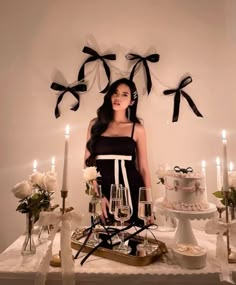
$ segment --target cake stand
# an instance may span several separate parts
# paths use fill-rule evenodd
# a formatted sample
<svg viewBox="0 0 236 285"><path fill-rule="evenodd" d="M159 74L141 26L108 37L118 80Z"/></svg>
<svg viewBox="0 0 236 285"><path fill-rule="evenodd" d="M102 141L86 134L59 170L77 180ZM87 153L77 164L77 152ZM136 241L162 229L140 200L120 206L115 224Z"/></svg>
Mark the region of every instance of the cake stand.
<svg viewBox="0 0 236 285"><path fill-rule="evenodd" d="M197 211L193 212L185 211L174 210L164 207L162 203L163 199L164 198L160 198L155 201L154 208L157 211L155 212L169 217L174 217L178 219L178 223L174 238L176 243L182 243L187 244L198 245L198 243L193 232L190 220L199 220L204 219L202 220L209 219L213 217L214 217L217 211L216 206L213 204L209 203L209 207L207 210L201 211Z"/></svg>

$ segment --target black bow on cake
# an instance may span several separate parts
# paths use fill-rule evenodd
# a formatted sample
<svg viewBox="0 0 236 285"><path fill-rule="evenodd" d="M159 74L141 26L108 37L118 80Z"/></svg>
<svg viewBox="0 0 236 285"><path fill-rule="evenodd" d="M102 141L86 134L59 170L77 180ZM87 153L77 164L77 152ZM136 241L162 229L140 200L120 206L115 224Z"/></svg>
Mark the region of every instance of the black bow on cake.
<svg viewBox="0 0 236 285"><path fill-rule="evenodd" d="M203 117L199 110L197 108L190 96L184 91L182 89L192 82L192 78L189 76L188 76L181 81L179 87L176 89L171 89L163 91L164 95L169 95L173 93L175 93L174 100L174 109L173 113L172 122L174 122L178 121L180 104L181 95L185 98L193 111L198 117Z"/></svg>
<svg viewBox="0 0 236 285"><path fill-rule="evenodd" d="M135 70L138 66L142 62L145 69L146 75L146 83L148 95L149 95L150 91L151 91L152 85L151 77L147 61L153 62L158 62L159 60L159 54L152 54L148 56L144 57L141 56L136 54L130 53L126 55L126 59L131 60L137 60L132 69L130 76L130 80L133 80L134 76Z"/></svg>
<svg viewBox="0 0 236 285"><path fill-rule="evenodd" d="M83 48L83 52L88 54L92 56L90 57L84 62L79 71L78 77L78 81L83 81L85 77L85 65L86 63L98 60L98 59L102 61L104 68L108 81L107 85L106 86L101 92L102 93L106 93L109 87L110 83L110 69L107 63L106 64L106 59L109 60L116 60L116 55L114 54L109 54L101 56L96 51L89 47L86 46Z"/></svg>
<svg viewBox="0 0 236 285"><path fill-rule="evenodd" d="M175 166L174 168L175 172L176 172L180 173L178 172L186 173L193 172L193 171L192 167L182 168L178 167L180 166Z"/></svg>
<svg viewBox="0 0 236 285"><path fill-rule="evenodd" d="M61 102L66 92L70 92L77 100L77 104L70 108L71 110L76 111L79 107L80 101L79 94L76 92L81 91L86 91L87 89L86 85L83 83L78 83L77 85L73 86L72 87L68 86L67 87L55 82L53 82L50 87L52 89L58 91L62 91L62 92L58 97L54 113L55 113L55 117L58 118L60 115L59 107L58 107L60 102Z"/></svg>

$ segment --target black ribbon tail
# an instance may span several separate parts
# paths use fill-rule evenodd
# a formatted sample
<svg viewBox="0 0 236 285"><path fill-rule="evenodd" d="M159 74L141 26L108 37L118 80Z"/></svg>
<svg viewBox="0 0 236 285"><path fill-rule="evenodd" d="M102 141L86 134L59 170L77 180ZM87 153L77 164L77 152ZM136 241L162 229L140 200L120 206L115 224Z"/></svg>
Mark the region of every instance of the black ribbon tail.
<svg viewBox="0 0 236 285"><path fill-rule="evenodd" d="M58 107L63 98L64 95L66 91L63 92L63 93L59 95L57 101L54 113L56 118L60 117L60 114L59 107Z"/></svg>
<svg viewBox="0 0 236 285"><path fill-rule="evenodd" d="M141 61L142 60L138 60L133 67L130 74L130 79L132 82L135 74L135 71L138 66L138 65Z"/></svg>
<svg viewBox="0 0 236 285"><path fill-rule="evenodd" d="M200 117L204 117L202 115L195 104L192 99L185 91L181 90L182 95L184 96L191 108L196 115L196 116Z"/></svg>
<svg viewBox="0 0 236 285"><path fill-rule="evenodd" d="M77 102L74 106L70 108L70 110L77 111L79 107L80 103L80 98L78 94L72 89L70 89L71 94L77 99Z"/></svg>
<svg viewBox="0 0 236 285"><path fill-rule="evenodd" d="M179 115L180 101L180 90L178 90L177 89L176 94L174 98L174 109L173 113L172 122L177 122L178 120Z"/></svg>
<svg viewBox="0 0 236 285"><path fill-rule="evenodd" d="M146 81L147 86L147 90L148 94L148 96L150 92L152 87L152 83L149 69L148 65L146 60L143 61L143 62L146 73L146 77L147 83Z"/></svg>
<svg viewBox="0 0 236 285"><path fill-rule="evenodd" d="M95 61L97 58L95 56L91 56L93 57L88 58L83 64L80 69L78 75L78 81L80 82L84 81L85 77L85 65L89 62Z"/></svg>

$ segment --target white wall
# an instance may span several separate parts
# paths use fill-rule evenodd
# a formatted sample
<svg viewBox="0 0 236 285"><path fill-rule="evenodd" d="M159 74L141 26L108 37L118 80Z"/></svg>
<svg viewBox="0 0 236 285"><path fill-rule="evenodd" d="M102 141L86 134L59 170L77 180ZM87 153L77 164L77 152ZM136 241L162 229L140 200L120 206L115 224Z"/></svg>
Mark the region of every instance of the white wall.
<svg viewBox="0 0 236 285"><path fill-rule="evenodd" d="M124 57L130 52L146 55L156 52L160 54L160 62L149 65L152 74L153 88L151 94L147 97L142 71L135 79L140 93L139 114L144 120L148 138L148 152L153 188L155 197L160 196L160 187L156 184L157 180L155 173L159 163L167 163L184 167L191 166L195 169L201 169L201 160L205 159L207 163L207 176L208 196L210 201L214 200L211 194L216 188L215 157L222 154L221 139L221 131L224 127L228 133L228 158L236 163L236 152L234 148L236 141L235 123L236 115L235 108L236 40L234 11L236 7L235 0L121 0L117 1L103 0L72 0L68 1L56 0L33 1L29 0L1 0L0 5L0 30L1 42L0 65L0 131L0 179L1 183L0 230L0 252L5 248L24 231L24 215L15 211L18 202L10 191L15 184L27 178L31 173L33 160L37 158L39 171L47 171L50 167L50 160L53 154L56 158L56 167L60 186L62 177L65 125L69 123L71 127L69 150L69 198L68 203L86 214L87 208L88 197L84 193L84 182L82 178L83 159L87 126L90 119L94 117L97 109L103 99L97 79L93 84L94 73L89 73L89 91L81 95L81 105L76 113L68 109L75 101L68 92L60 105L61 117L55 120L54 113L57 93L49 88L53 80L59 83L72 83L76 81L79 68L88 55L82 53L83 46L88 45L102 54L111 52L117 54L117 61L110 63L113 80L121 76L128 76L130 64ZM183 98L181 102L179 121L172 124L173 96L167 97L162 94L163 90L178 86L181 77L190 73L194 81L185 89L193 99L205 118L199 118L195 116ZM87 70L91 71L97 64L90 64ZM101 75L101 85L107 84ZM55 201L60 201L58 192ZM85 224L89 220L86 215Z"/></svg>

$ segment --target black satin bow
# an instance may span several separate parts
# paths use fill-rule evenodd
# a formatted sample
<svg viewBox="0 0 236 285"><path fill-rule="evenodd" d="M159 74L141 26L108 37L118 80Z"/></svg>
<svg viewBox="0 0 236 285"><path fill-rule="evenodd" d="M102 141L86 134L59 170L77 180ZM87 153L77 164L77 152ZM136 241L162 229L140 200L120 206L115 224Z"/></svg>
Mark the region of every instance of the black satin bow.
<svg viewBox="0 0 236 285"><path fill-rule="evenodd" d="M193 172L193 171L192 167L182 168L178 167L180 166L175 166L174 168L175 172L179 172L186 173Z"/></svg>
<svg viewBox="0 0 236 285"><path fill-rule="evenodd" d="M143 57L139 55L131 53L130 53L126 55L126 59L131 60L137 60L137 61L133 67L130 76L130 80L133 80L134 76L135 70L140 63L142 62L144 66L146 73L146 83L148 95L149 95L150 92L152 87L152 83L149 69L147 61L154 62L158 62L159 60L159 54L152 54L146 57Z"/></svg>
<svg viewBox="0 0 236 285"><path fill-rule="evenodd" d="M188 76L181 81L179 87L176 89L171 89L163 91L164 95L169 95L173 93L175 93L174 102L174 109L173 113L172 122L174 122L178 121L180 104L181 95L185 96L184 97L187 101L194 113L199 117L203 117L199 110L197 108L190 96L184 91L182 89L192 82L192 78L189 76Z"/></svg>
<svg viewBox="0 0 236 285"><path fill-rule="evenodd" d="M53 82L50 87L52 89L58 91L62 91L62 92L58 97L54 113L56 118L60 117L59 104L63 98L63 97L66 92L70 92L77 100L77 101L76 105L70 108L71 110L76 111L79 107L80 101L79 94L76 92L81 91L86 91L87 89L86 85L84 83L80 83L74 86L70 87L66 87L58 83L54 82Z"/></svg>
<svg viewBox="0 0 236 285"><path fill-rule="evenodd" d="M109 87L110 83L110 69L108 65L105 60L105 59L110 60L116 60L116 55L114 54L109 54L101 56L94 50L91 48L86 46L83 48L83 52L91 55L83 64L79 71L78 77L78 81L80 81L84 80L85 74L84 75L85 68L85 64L99 59L102 61L104 68L108 81L107 85L106 86L101 92L102 93L106 93Z"/></svg>

